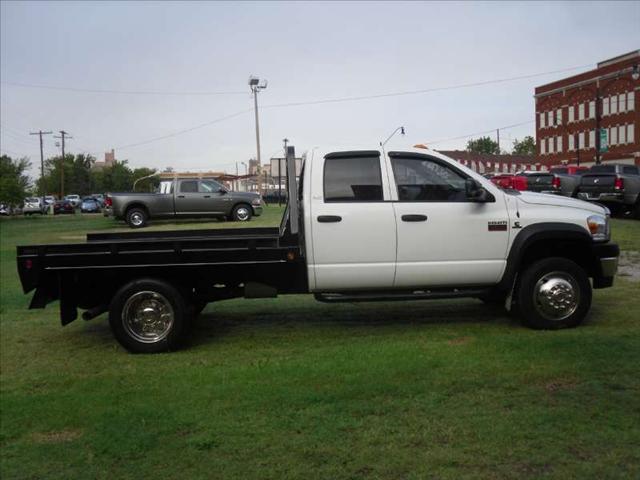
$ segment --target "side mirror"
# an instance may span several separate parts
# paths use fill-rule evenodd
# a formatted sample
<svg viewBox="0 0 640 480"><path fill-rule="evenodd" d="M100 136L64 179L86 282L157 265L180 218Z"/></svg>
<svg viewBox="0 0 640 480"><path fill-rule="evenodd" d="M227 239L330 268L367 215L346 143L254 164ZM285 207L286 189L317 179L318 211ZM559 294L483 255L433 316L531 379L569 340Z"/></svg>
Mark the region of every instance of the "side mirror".
<svg viewBox="0 0 640 480"><path fill-rule="evenodd" d="M228 190L225 188L223 187L219 189L219 193L224 195L224 194L228 193Z"/></svg>
<svg viewBox="0 0 640 480"><path fill-rule="evenodd" d="M472 201L482 203L488 201L490 195L475 179L468 178L465 182L465 189L467 198Z"/></svg>

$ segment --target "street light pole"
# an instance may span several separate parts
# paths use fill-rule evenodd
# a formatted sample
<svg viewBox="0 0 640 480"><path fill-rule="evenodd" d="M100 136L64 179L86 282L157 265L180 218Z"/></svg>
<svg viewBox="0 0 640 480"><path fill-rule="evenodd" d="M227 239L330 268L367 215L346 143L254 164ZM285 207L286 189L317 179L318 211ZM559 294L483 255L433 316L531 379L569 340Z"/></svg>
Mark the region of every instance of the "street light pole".
<svg viewBox="0 0 640 480"><path fill-rule="evenodd" d="M257 167L258 189L261 194L262 190L260 181L261 159L260 139L259 128L258 99L258 91L261 90L266 89L267 85L267 81L263 80L261 84L259 77L251 76L250 75L248 83L253 94L254 98L254 106L255 122L256 136L257 158Z"/></svg>

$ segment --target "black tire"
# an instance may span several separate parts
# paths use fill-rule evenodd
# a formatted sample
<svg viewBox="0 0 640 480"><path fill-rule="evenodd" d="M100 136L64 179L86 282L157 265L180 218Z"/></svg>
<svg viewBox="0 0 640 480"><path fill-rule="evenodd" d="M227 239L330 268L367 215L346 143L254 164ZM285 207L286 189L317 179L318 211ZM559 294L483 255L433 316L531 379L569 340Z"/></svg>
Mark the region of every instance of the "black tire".
<svg viewBox="0 0 640 480"><path fill-rule="evenodd" d="M640 220L640 195L639 197L635 204L633 208L633 218L636 219Z"/></svg>
<svg viewBox="0 0 640 480"><path fill-rule="evenodd" d="M556 329L576 327L583 321L590 309L592 294L591 286L586 272L576 263L565 258L553 257L540 260L530 265L521 273L516 292L516 310L525 326L536 329Z"/></svg>
<svg viewBox="0 0 640 480"><path fill-rule="evenodd" d="M253 213L251 205L246 204L239 204L234 207L232 214L233 221L249 221L251 218Z"/></svg>
<svg viewBox="0 0 640 480"><path fill-rule="evenodd" d="M109 310L109 322L115 337L124 348L133 353L156 353L176 350L184 340L189 330L190 321L189 310L180 291L165 281L151 278L143 278L129 283L124 286L116 293L111 302ZM138 320L142 308L149 317L148 322Z"/></svg>
<svg viewBox="0 0 640 480"><path fill-rule="evenodd" d="M135 207L128 210L126 216L126 221L128 225L132 228L142 228L146 226L148 221L148 216L146 211L143 208Z"/></svg>

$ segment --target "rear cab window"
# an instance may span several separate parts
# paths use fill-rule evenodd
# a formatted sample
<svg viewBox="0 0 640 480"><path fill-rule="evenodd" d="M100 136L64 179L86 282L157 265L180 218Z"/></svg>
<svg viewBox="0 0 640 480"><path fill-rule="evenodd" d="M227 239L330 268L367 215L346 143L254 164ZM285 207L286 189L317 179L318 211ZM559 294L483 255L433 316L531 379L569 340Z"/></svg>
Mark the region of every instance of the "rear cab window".
<svg viewBox="0 0 640 480"><path fill-rule="evenodd" d="M186 180L180 182L180 193L197 193L198 191L198 181L196 180Z"/></svg>
<svg viewBox="0 0 640 480"><path fill-rule="evenodd" d="M331 155L325 156L323 185L324 193L324 201L328 203L349 202L383 202L383 192L380 163L380 157L372 155L368 156L349 156L345 154L335 157Z"/></svg>

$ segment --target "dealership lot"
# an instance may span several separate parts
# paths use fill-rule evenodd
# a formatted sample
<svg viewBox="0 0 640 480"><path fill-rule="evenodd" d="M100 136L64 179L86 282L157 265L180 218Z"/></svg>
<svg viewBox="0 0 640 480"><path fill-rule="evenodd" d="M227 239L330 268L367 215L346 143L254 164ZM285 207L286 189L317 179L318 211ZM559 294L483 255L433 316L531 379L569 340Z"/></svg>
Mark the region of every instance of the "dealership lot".
<svg viewBox="0 0 640 480"><path fill-rule="evenodd" d="M211 304L199 319L189 350L154 356L131 356L113 342L105 316L88 322L79 320L62 329L55 304L44 310L26 310L29 299L20 292L15 265L15 244L82 241L86 231L125 231L129 228L97 215L1 219L1 429L2 455L0 474L3 478L23 477L214 478L232 477L257 478L336 478L426 476L445 478L505 477L509 478L570 477L632 478L640 473L640 455L635 447L640 441L640 336L638 284L632 275L619 276L613 289L595 291L592 314L581 328L556 332L530 331L513 322L507 314L475 300L332 305L318 304L309 295L250 301L240 300ZM640 252L640 221L613 220L613 238L625 252ZM234 227L234 222L155 222L149 229ZM267 206L263 216L252 220L252 226L276 225L282 210ZM637 253L624 256L633 270Z"/></svg>

